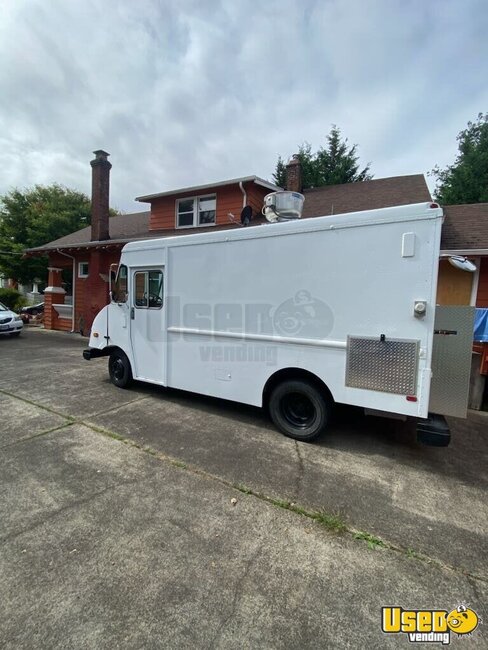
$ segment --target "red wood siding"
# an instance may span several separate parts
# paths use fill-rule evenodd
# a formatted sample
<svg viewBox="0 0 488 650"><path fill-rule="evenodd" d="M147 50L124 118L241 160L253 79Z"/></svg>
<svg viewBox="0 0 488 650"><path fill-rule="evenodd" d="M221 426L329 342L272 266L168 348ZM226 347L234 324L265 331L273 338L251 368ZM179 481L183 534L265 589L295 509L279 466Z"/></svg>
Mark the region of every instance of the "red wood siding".
<svg viewBox="0 0 488 650"><path fill-rule="evenodd" d="M228 213L231 212L238 219L243 206L243 195L238 185L232 185L205 190L200 193L191 192L154 199L151 204L150 230L172 229L176 228L176 203L178 199L212 194L216 194L216 225L224 225L229 223ZM246 191L248 204L252 206L254 212L261 212L264 196L270 191L253 183L248 183L244 185Z"/></svg>
<svg viewBox="0 0 488 650"><path fill-rule="evenodd" d="M271 190L257 185L253 183L246 186L247 196L247 203L252 207L253 211L253 216L260 214L264 203L264 197L273 190Z"/></svg>
<svg viewBox="0 0 488 650"><path fill-rule="evenodd" d="M488 257L481 258L480 271L477 296L476 305L478 307L488 308Z"/></svg>

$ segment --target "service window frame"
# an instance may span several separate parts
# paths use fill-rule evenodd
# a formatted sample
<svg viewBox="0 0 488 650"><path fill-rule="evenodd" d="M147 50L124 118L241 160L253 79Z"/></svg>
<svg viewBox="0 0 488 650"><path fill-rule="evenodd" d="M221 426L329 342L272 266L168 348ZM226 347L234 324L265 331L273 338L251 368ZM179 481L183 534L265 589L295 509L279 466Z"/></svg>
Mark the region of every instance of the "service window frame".
<svg viewBox="0 0 488 650"><path fill-rule="evenodd" d="M164 304L164 272L160 269L145 269L136 271L133 273L133 297L132 301L133 307L137 309L156 310L162 309ZM155 278L150 278L151 274L157 274L157 293L151 293L151 282L154 282ZM137 283L140 282L140 276L142 276L142 285ZM157 299L151 301L151 296Z"/></svg>

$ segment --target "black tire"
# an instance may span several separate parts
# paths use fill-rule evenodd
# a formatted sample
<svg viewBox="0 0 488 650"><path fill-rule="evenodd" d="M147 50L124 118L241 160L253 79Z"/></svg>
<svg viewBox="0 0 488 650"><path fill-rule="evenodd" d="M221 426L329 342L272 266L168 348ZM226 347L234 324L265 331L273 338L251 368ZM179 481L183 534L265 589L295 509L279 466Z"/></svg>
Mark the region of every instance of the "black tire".
<svg viewBox="0 0 488 650"><path fill-rule="evenodd" d="M285 435L296 440L308 442L314 440L324 432L329 422L332 407L332 403L328 396L315 385L305 380L286 380L276 386L272 391L269 402L269 410L271 418L278 429Z"/></svg>
<svg viewBox="0 0 488 650"><path fill-rule="evenodd" d="M20 330L19 332L15 332L9 335L12 337L19 337L21 333Z"/></svg>
<svg viewBox="0 0 488 650"><path fill-rule="evenodd" d="M120 388L127 388L132 382L132 373L129 360L122 350L114 350L109 357L108 366L109 374L111 382L116 386Z"/></svg>

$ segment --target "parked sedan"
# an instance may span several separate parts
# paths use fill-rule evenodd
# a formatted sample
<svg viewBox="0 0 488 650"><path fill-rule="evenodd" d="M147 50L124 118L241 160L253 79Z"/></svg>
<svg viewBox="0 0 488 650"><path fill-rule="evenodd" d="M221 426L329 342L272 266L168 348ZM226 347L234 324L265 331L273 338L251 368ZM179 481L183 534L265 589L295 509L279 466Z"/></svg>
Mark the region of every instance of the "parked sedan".
<svg viewBox="0 0 488 650"><path fill-rule="evenodd" d="M0 302L0 335L19 336L21 332L23 327L23 323L21 317L9 309L4 305Z"/></svg>

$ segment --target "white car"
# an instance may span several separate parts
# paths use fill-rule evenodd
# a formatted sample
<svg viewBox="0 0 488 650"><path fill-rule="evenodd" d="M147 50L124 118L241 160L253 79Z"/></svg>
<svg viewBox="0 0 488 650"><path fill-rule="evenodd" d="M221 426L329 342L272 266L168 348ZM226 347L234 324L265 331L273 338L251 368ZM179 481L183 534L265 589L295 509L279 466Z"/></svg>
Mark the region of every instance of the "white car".
<svg viewBox="0 0 488 650"><path fill-rule="evenodd" d="M23 323L20 316L14 312L10 310L4 305L0 302L0 335L19 336L21 332L23 327Z"/></svg>

